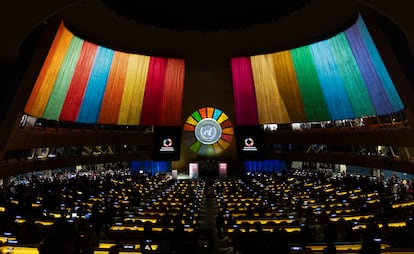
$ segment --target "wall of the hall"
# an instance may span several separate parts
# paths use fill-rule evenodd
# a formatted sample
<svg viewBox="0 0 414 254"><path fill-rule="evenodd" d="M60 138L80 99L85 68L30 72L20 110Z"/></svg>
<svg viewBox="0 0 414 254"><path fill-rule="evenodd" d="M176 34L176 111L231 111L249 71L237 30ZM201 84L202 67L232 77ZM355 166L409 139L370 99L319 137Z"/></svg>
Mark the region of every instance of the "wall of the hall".
<svg viewBox="0 0 414 254"><path fill-rule="evenodd" d="M189 115L200 108L205 107L214 107L223 111L230 119L234 127L234 119L233 96L231 75L230 66L230 61L228 64L220 63L221 66L228 66L223 68L202 70L203 69L198 69L186 68L185 83L184 85L183 120L182 126ZM242 164L237 159L236 142L234 137L229 147L224 151L213 157L205 157L193 152L183 140L181 142L181 149L180 160L173 163L173 168L183 172L188 171L188 161L205 160L225 161L229 163L228 166L229 170L239 170Z"/></svg>

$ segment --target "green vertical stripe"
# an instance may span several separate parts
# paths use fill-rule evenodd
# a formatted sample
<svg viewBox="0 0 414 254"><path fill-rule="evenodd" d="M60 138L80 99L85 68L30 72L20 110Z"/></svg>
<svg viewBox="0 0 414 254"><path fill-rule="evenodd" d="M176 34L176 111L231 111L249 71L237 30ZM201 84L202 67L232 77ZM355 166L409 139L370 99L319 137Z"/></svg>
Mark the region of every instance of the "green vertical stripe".
<svg viewBox="0 0 414 254"><path fill-rule="evenodd" d="M196 112L193 112L191 116L198 122L201 121L202 118L199 112L198 111L194 111Z"/></svg>
<svg viewBox="0 0 414 254"><path fill-rule="evenodd" d="M77 62L81 51L82 47L84 41L75 36L74 36L67 51L60 70L57 77L46 107L43 116L44 118L57 120L59 118L60 112L63 106L68 89L70 85Z"/></svg>
<svg viewBox="0 0 414 254"><path fill-rule="evenodd" d="M190 148L192 151L197 153L201 146L201 143L198 141L195 142L195 143L190 146Z"/></svg>
<svg viewBox="0 0 414 254"><path fill-rule="evenodd" d="M347 93L352 106L355 117L358 117L375 115L375 110L373 105L372 105L370 97L364 81L356 61L345 34L341 33L336 36L332 37L329 41L332 48L333 56L335 57L335 61L340 68L338 68L340 77L341 77L344 87Z"/></svg>
<svg viewBox="0 0 414 254"><path fill-rule="evenodd" d="M303 102L306 115L307 121L321 121L330 119L329 111L324 100L324 96L319 81L313 61L312 57L311 52L308 46L292 49L291 52L292 58L299 85L299 87Z"/></svg>

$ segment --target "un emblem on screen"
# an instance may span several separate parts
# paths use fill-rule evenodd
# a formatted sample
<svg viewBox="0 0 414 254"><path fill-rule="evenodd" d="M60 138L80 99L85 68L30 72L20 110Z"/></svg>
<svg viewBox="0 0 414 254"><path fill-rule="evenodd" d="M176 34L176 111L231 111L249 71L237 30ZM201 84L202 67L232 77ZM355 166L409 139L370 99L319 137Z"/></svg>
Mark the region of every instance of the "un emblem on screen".
<svg viewBox="0 0 414 254"><path fill-rule="evenodd" d="M219 123L215 120L211 118L207 118L203 119L196 125L195 130L195 136L199 142L200 141L203 144L213 144L217 142L220 138L222 134L222 129Z"/></svg>

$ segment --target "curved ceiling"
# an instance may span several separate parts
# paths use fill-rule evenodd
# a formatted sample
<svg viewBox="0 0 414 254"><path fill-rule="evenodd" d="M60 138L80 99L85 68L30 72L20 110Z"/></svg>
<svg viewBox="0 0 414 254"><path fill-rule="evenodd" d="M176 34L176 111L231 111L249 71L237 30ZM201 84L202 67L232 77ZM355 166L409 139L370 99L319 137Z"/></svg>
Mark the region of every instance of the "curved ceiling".
<svg viewBox="0 0 414 254"><path fill-rule="evenodd" d="M149 25L121 15L100 1L95 0L81 3L74 8L67 9L64 14L65 25L79 36L85 39L110 48L147 55L154 55L185 58L189 66L196 67L208 68L210 63L218 63L231 56L256 54L276 51L306 44L331 35L343 29L354 21L358 12L358 5L350 3L346 0L339 0L334 3L329 0L315 0L299 9L274 21L261 22L236 29L220 29L220 30L161 27L157 25Z"/></svg>
<svg viewBox="0 0 414 254"><path fill-rule="evenodd" d="M386 16L392 16L392 21L399 25L406 35L414 34L414 23L411 17L413 1L407 0L396 0L391 3L386 0L335 0L309 0L297 1L298 6L287 5L287 9L277 10L276 4L285 5L280 1L270 7L270 11L263 11L263 17L259 16L259 10L250 8L257 13L252 15L246 11L250 6L244 4L240 12L247 16L248 23L243 23L243 18L233 23L227 20L227 29L217 29L220 24L216 23L213 30L204 23L198 23L198 27L190 27L200 21L202 16L206 17L207 12L202 12L198 20L184 19L172 21L172 25L168 25L169 19L161 19L164 25L160 27L155 21L153 25L144 24L145 19L138 22L136 18L123 16L118 10L111 9L105 2L113 0L63 0L59 1L47 0L41 0L34 2L19 0L7 2L0 16L0 28L7 39L0 42L0 58L9 61L15 61L18 57L21 44L30 32L41 23L55 16L61 16L72 31L83 38L114 49L149 55L157 55L186 58L188 66L206 68L232 56L266 53L290 48L310 43L333 34L343 29L354 20L361 5L367 6ZM217 17L225 20L226 16L224 11L232 10L224 6L219 10L213 9L218 5L218 1L211 1L207 4L188 7L180 13L196 13L206 9L214 12ZM155 1L140 1L148 8L154 8ZM188 29L176 29L173 25L187 26ZM237 17L237 13L233 11L230 16ZM413 40L409 35L411 45Z"/></svg>
<svg viewBox="0 0 414 254"><path fill-rule="evenodd" d="M287 15L294 11L304 7L310 3L310 0L279 0L273 1L257 0L252 4L246 1L231 2L223 4L223 2L218 0L213 0L202 2L198 1L186 2L162 0L141 0L143 1L127 0L120 1L116 0L102 0L107 6L124 16L137 22L172 29L179 31L190 30L205 31L241 29L262 23L266 23L276 21L282 17Z"/></svg>

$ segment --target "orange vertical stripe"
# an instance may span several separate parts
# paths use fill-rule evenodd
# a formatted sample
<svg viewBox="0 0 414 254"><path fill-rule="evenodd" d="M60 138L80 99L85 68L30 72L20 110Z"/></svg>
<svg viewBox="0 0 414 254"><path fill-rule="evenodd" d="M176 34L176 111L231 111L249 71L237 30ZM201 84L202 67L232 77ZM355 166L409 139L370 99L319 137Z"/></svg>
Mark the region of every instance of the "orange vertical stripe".
<svg viewBox="0 0 414 254"><path fill-rule="evenodd" d="M212 118L213 117L214 109L213 107L208 107L207 110L207 116L208 118Z"/></svg>
<svg viewBox="0 0 414 254"><path fill-rule="evenodd" d="M289 51L283 51L276 53L272 54L277 83L278 88L285 104L291 121L296 122L302 122L306 121L306 117L297 79L296 74L291 55Z"/></svg>
<svg viewBox="0 0 414 254"><path fill-rule="evenodd" d="M63 21L59 27L56 35L53 41L50 49L34 86L31 94L27 102L25 107L24 112L32 116L41 117L45 108L61 65L64 59L67 50L74 35L68 31L64 26Z"/></svg>
<svg viewBox="0 0 414 254"><path fill-rule="evenodd" d="M118 120L119 111L122 99L124 88L125 82L128 63L128 54L123 52L115 51L112 62L111 69L109 75L105 92L102 103L99 117L98 122L105 124L116 124Z"/></svg>

